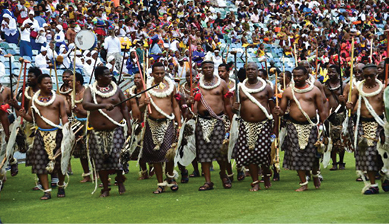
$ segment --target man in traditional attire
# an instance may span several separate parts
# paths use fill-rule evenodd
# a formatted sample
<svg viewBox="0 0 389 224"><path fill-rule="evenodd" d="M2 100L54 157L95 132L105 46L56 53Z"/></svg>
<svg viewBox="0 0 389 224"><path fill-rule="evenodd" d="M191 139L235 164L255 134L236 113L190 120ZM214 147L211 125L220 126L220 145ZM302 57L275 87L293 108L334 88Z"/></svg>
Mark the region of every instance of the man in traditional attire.
<svg viewBox="0 0 389 224"><path fill-rule="evenodd" d="M35 67L31 67L28 71L26 87L24 93L24 105L19 105L15 99L10 99L10 105L14 107L17 113L23 106L27 112L30 108L30 102L34 94L39 90L38 79L42 74L42 72L39 68ZM33 138L35 130L35 125L27 120L23 120L22 128L23 132L19 136L16 141L18 145L18 148L21 153L26 153L27 158L33 143ZM52 188L56 187L58 182L58 178L56 173L51 173L51 186ZM22 88L18 89L20 90L16 90L15 94L19 102L23 102L22 95L23 97ZM33 188L33 190L38 190L42 187L39 182L38 185ZM26 165L32 165L29 160L26 160Z"/></svg>
<svg viewBox="0 0 389 224"><path fill-rule="evenodd" d="M159 83L159 86L148 91L150 97L148 102L151 108L151 114L147 117L145 127L144 134L142 158L146 162L154 164L156 175L158 182L158 188L152 193L159 194L164 192L166 186L171 188L172 191L178 191L178 186L176 180L178 174L174 173L174 161L169 160L165 157L168 151L172 146L181 127L181 115L179 106L174 96L176 93L174 81L166 77L165 76L165 68L163 64L159 62L155 62L152 67L152 77L147 82L147 88ZM167 179L163 181L163 174L162 163L166 162L166 175ZM177 123L178 127L174 128L174 119Z"/></svg>
<svg viewBox="0 0 389 224"><path fill-rule="evenodd" d="M382 168L382 161L377 149L377 145L384 140L383 129L385 124L384 117L384 110L385 108L383 100L384 85L376 78L377 74L377 66L373 64L368 64L363 67L363 76L364 80L356 84L356 88L352 89L352 94L351 101L346 104L347 109L352 110L356 107L357 109L357 116L355 126L354 142L356 165L356 169L359 174L366 183L362 191L366 195L379 193L378 184L375 183L375 174ZM370 183L368 183L363 175L364 170L367 173Z"/></svg>
<svg viewBox="0 0 389 224"><path fill-rule="evenodd" d="M84 81L83 77L80 73L76 73L76 91L74 103L75 103L75 107L73 108L74 122L80 122L83 127L81 132L77 133L77 137L81 139L77 143L74 150L73 154L75 158L79 158L82 166L83 172L82 177L84 178L79 182L83 183L87 182L91 182L92 178L91 177L91 172L89 168L88 162L88 158L86 144L87 117L87 112L82 105L85 88L83 85ZM71 80L71 85L73 82Z"/></svg>
<svg viewBox="0 0 389 224"><path fill-rule="evenodd" d="M6 148L9 137L10 132L9 131L9 127L8 114L7 112L0 109L0 192L4 186L4 182L6 181L6 161L10 158L5 158L5 156L9 156L10 155L6 155ZM0 104L1 106L4 102L3 97L0 93ZM12 169L11 172L11 176L16 176L12 173ZM14 160L12 155L11 157L14 161L15 159ZM17 164L16 160L15 163Z"/></svg>
<svg viewBox="0 0 389 224"><path fill-rule="evenodd" d="M47 174L52 172L57 173L59 177L57 197L65 197L65 193L64 176L60 169L61 161L60 156L57 156L59 149L61 152L61 143L63 136L61 122L65 125L68 121L68 119L65 108L65 99L62 97L57 95L52 89L52 81L50 75L44 74L39 76L37 81L40 89L33 96L29 103L30 106L27 114L24 108L19 111L22 117L26 119L27 121L36 123L38 129L35 134L31 151L28 155L27 159L29 163L25 165L32 165L32 172L38 175L44 194L41 198L41 200L47 200L51 198L51 189L49 186Z"/></svg>
<svg viewBox="0 0 389 224"><path fill-rule="evenodd" d="M234 110L238 111L240 105L240 118L235 118L239 121L232 121L235 122L239 122L239 132L237 141L235 147L237 166L243 167L248 166L253 181L251 184L252 188L249 191L256 191L260 190L258 176L258 166L261 165L264 176L265 188L269 188L271 173L269 168L271 164L271 152L272 136L275 132L273 122L273 118L272 111L274 107L274 94L272 88L262 78L258 77L258 66L254 63L249 63L246 68L247 77L243 82L239 84L237 92L239 95L240 102L234 103Z"/></svg>
<svg viewBox="0 0 389 224"><path fill-rule="evenodd" d="M178 92L175 96L181 110L183 117L188 121L185 125L189 125L188 123L193 117L193 113L191 109L192 105L190 102L191 92L191 87L190 72L189 68L186 72L187 76L185 77L186 81L178 87ZM181 170L181 183L189 183L189 177L200 177L200 172L198 167L198 163L195 157L195 155L191 154L194 157L191 157L184 155L185 151L182 155L188 160L193 159L192 161L184 161L188 163L191 162L194 169L193 173L189 175L189 173L185 166L181 164L183 161L178 162L179 169ZM186 144L188 148L190 143L191 142L187 142L193 139L192 137L194 133L192 132L184 136L185 140L182 141L186 142L181 144L182 149L183 151ZM197 72L195 69L192 69L192 88L194 92L197 87L197 78L196 80Z"/></svg>
<svg viewBox="0 0 389 224"><path fill-rule="evenodd" d="M135 120L140 124L144 122L146 108L147 106L145 103L146 93L141 93L143 94L138 95L134 98L128 101L127 100L127 105L132 115L133 120ZM127 98L135 96L138 93L144 90L140 72L134 73L134 85L129 89L125 93ZM149 169L148 171L146 163L143 158L139 158L139 163L140 169L139 176L138 180L148 179L154 175L154 168L152 164L149 164ZM140 145L132 154L131 159L137 160L140 152ZM138 130L136 133L136 144L142 145L142 138L141 134Z"/></svg>
<svg viewBox="0 0 389 224"><path fill-rule="evenodd" d="M290 105L288 121L286 125L287 135L282 147L285 149L284 163L283 164L284 168L297 171L300 179L300 187L295 191L304 191L308 189L308 182L305 175L306 171L313 171L314 184L316 188L320 188L320 182L318 169L314 169L319 166L316 156L317 150L315 144L318 139L318 122L316 117L317 113L317 109L322 122L326 116L325 110L323 108L323 101L321 91L312 83L307 82L308 77L308 73L305 67L296 67L293 71L293 79L294 81L283 93L280 106L275 107L275 114L279 116L284 115L288 105Z"/></svg>
<svg viewBox="0 0 389 224"><path fill-rule="evenodd" d="M224 188L228 189L232 187L231 182L226 173L227 163L227 150L221 150L229 147L223 147L223 143L226 143L226 133L225 124L227 119L232 120L232 114L230 98L229 89L226 82L219 77L214 75L214 63L208 59L205 59L202 63L202 70L203 74L200 78L199 83L199 93L197 93L194 99L196 101L194 108L198 115L195 134L196 134L196 146L197 160L201 163L205 178L205 184L198 189L201 191L212 190L214 185L211 181L210 170L213 160L217 160L220 166L220 176Z"/></svg>
<svg viewBox="0 0 389 224"><path fill-rule="evenodd" d="M122 174L123 168L119 160L121 151L125 140L125 135L124 128L127 124L129 134L131 131L131 127L128 110L126 104L122 104L116 107L113 104L119 103L125 99L124 94L112 79L112 75L107 67L100 66L95 69L95 77L96 81L85 91L82 105L85 110L90 111L88 122L89 122L87 141L92 162L95 170L99 172L99 176L104 185L100 197L105 197L109 196L110 188L108 188L108 174L117 173L116 179L119 190L119 194L123 194L125 190L124 184L125 178Z"/></svg>
<svg viewBox="0 0 389 224"><path fill-rule="evenodd" d="M221 63L223 64L218 65L218 71L217 71L220 78L224 80L227 84L229 91L232 94L236 93L235 92L235 80L231 79L229 76L229 67L227 64ZM237 173L238 173L237 177L238 181L240 181L244 180L245 176L245 167L243 167L237 166ZM232 183L234 174L232 171L232 167L231 163L228 163L227 168L227 174L231 181ZM230 130L230 124L229 120L226 120L226 130ZM233 101L232 96L230 102L231 100L231 105L233 105Z"/></svg>
<svg viewBox="0 0 389 224"><path fill-rule="evenodd" d="M335 65L331 65L329 69L328 75L329 79L325 82L324 86L324 90L330 106L329 111L331 115L328 119L329 123L329 136L332 142L329 142L329 146L332 146L331 153L332 163L333 167L329 170L333 171L338 169L338 164L340 170L345 170L345 165L344 160L345 148L342 142L341 137L342 124L345 118L345 114L340 101L339 96L343 94L342 89L342 84L340 78L340 68ZM337 154L339 154L339 162L337 162Z"/></svg>

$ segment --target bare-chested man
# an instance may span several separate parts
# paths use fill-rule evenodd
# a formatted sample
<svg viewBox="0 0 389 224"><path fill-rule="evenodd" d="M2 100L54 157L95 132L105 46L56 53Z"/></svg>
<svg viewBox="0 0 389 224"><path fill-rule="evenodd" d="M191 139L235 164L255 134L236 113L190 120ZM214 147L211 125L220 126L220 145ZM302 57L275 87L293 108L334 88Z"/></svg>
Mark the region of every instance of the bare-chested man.
<svg viewBox="0 0 389 224"><path fill-rule="evenodd" d="M275 114L279 116L283 116L289 104L290 105L289 116L287 123L287 137L284 144L286 146L283 167L292 170L297 170L300 180L300 187L295 191L304 191L308 189L308 182L305 175L306 171L313 171L314 184L316 188L320 188L319 171L314 167L318 167L316 156L317 151L315 145L318 139L318 132L316 115L318 110L321 122L326 118L326 114L323 108L323 103L322 94L318 88L310 83L307 82L308 76L308 72L305 67L296 67L293 71L293 75L294 85L289 86L283 93L280 106L275 108Z"/></svg>
<svg viewBox="0 0 389 224"><path fill-rule="evenodd" d="M378 64L377 71L377 79L381 81L384 85L385 75L385 70L386 72L385 66L386 68L385 63L385 61L384 60L382 61Z"/></svg>
<svg viewBox="0 0 389 224"><path fill-rule="evenodd" d="M362 172L366 171L370 181L370 183L363 188L363 194L375 194L379 193L378 184L375 183L375 174L381 169L382 165L380 161L380 156L377 150L377 145L379 141L383 141L383 127L385 123L383 119L384 117L384 109L383 94L385 87L380 81L376 79L377 73L377 66L373 64L368 64L363 67L363 74L364 80L358 83L352 91L351 101L346 104L347 109L352 109L357 108L357 121L355 125L356 130L354 138L355 155L356 163L356 170L363 176Z"/></svg>
<svg viewBox="0 0 389 224"><path fill-rule="evenodd" d="M272 111L274 107L274 103L273 98L274 94L272 88L262 78L258 77L258 66L254 63L249 63L246 68L247 79L238 85L240 102L238 103L234 103L234 110L238 110L240 104L239 135L237 142L235 146L237 166L249 166L250 173L252 178L251 188L250 191L256 191L260 190L258 176L258 167L260 164L264 175L265 188L270 188L270 179L271 173L269 168L271 163L271 135L275 133L273 129L273 118Z"/></svg>
<svg viewBox="0 0 389 224"><path fill-rule="evenodd" d="M2 95L3 99L3 104L8 104L10 99L11 99L11 92L10 88L5 86L0 83L0 94Z"/></svg>
<svg viewBox="0 0 389 224"><path fill-rule="evenodd" d="M0 127L2 130L0 133L0 164L2 163L4 158L6 155L6 148L10 133L9 130L9 126L8 113L2 110L0 110ZM0 192L4 186L4 182L6 181L6 163L5 161L2 167L0 167ZM0 95L0 106L4 103L2 95ZM12 163L12 160L8 162ZM16 176L14 175L10 174L13 176Z"/></svg>
<svg viewBox="0 0 389 224"><path fill-rule="evenodd" d="M22 95L23 97L22 88L15 90L15 95L18 100L12 98L9 102L9 104L14 107L17 113L23 106L27 112L30 108L30 102L34 94L39 90L38 79L43 72L37 67L30 67L28 71L26 87L24 93L24 105L19 105L18 102L23 102ZM35 125L31 122L24 120L22 128L24 131L24 135L20 141L15 141L17 142L19 151L23 153L27 152L26 156L27 158L29 153L28 148L32 145L33 141L33 134L35 131ZM51 186L52 188L56 187L58 182L58 178L56 173L51 173ZM38 190L43 187L39 184L32 189L34 190ZM29 160L26 160L26 165L32 165Z"/></svg>
<svg viewBox="0 0 389 224"><path fill-rule="evenodd" d="M144 115L147 105L145 104L146 94L142 93L143 94L138 95L134 98L126 102L129 109L132 113L132 118L140 124L140 123L144 122ZM125 93L126 97L131 97L144 90L143 85L141 78L141 73L140 75L139 71L134 73L134 85L129 89ZM154 175L154 168L152 164L149 164L149 169L148 171L146 163L141 157L139 160L140 171L138 180L148 179ZM138 148L132 153L131 159L138 160L139 153L140 147L136 147ZM136 130L136 142L141 145L141 132Z"/></svg>
<svg viewBox="0 0 389 224"><path fill-rule="evenodd" d="M146 120L142 157L145 162L154 164L155 171L158 183L157 188L153 193L158 194L165 192L165 187L170 187L172 191L178 191L178 186L176 180L177 176L174 172L174 161L170 161L165 157L167 152L175 141L178 133L181 127L181 115L179 106L174 96L176 93L174 81L166 77L165 76L165 68L163 64L159 62L155 62L152 67L152 77L148 80L147 85L148 88L156 84L160 85L148 92L150 97L146 102L151 106L151 111ZM163 180L163 174L162 163L166 163L166 179L167 180ZM176 121L178 126L176 129L174 126L174 121Z"/></svg>
<svg viewBox="0 0 389 224"><path fill-rule="evenodd" d="M175 96L180 107L182 116L187 120L192 119L192 115L191 110L192 105L189 99L190 99L191 95L190 78L190 72L189 68L186 72L186 82L183 83L179 91ZM200 172L198 168L198 163L196 159L192 160L192 165L194 169L193 173L189 175L188 171L185 166L178 162L178 166L181 172L181 183L188 183L189 181L189 177L200 177ZM192 86L194 93L197 86L197 81L196 77L198 72L194 69L192 69ZM187 139L185 143L186 144L188 144ZM184 136L188 139L189 136Z"/></svg>
<svg viewBox="0 0 389 224"><path fill-rule="evenodd" d="M62 76L63 84L60 88L59 91L59 93L65 97L67 104L66 103L67 110L66 110L69 116L71 116L72 97L72 91L73 87L72 82L73 84L73 71L69 70L65 70Z"/></svg>
<svg viewBox="0 0 389 224"><path fill-rule="evenodd" d="M202 64L202 75L199 81L199 92L195 97L196 101L194 107L198 115L198 119L196 127L196 142L197 160L201 163L205 178L205 184L198 189L201 191L212 190L214 185L211 181L210 170L213 160L217 160L220 167L220 176L224 188L228 189L232 187L231 182L226 173L227 159L227 153L222 153L223 141L224 141L226 132L225 127L225 119L232 119L231 101L227 94L229 90L226 82L219 77L214 75L214 62L206 60Z"/></svg>
<svg viewBox="0 0 389 224"><path fill-rule="evenodd" d="M118 185L119 194L124 194L125 190L124 184L125 178L122 174L123 169L119 160L121 151L125 140L125 135L124 128L127 124L129 135L131 131L131 127L127 105L123 104L115 107L114 104L121 102L125 99L124 94L112 79L113 75L107 67L100 66L95 69L95 82L85 91L82 105L85 110L90 111L88 120L89 124L87 138L91 158L94 162L94 169L99 172L99 176L103 184L100 197L105 197L109 196L110 188L108 188L108 175L116 172L117 176L115 178Z"/></svg>
<svg viewBox="0 0 389 224"><path fill-rule="evenodd" d="M339 98L343 93L342 90L343 85L340 78L340 68L335 65L330 65L328 75L329 79L325 82L324 86L324 90L329 103L329 114L332 114L329 118L329 128L330 133L328 133L331 139L332 149L331 153L332 163L333 167L329 170L333 171L338 169L338 164L340 170L345 170L345 164L343 160L345 152L344 144L342 143L341 136L342 124L345 118L344 107L340 106L341 102ZM339 162L337 162L337 154L339 154Z"/></svg>
<svg viewBox="0 0 389 224"><path fill-rule="evenodd" d="M347 134L346 133L342 133L343 143L345 144L349 151L354 151L353 143L354 141L354 122L355 124L353 117L355 116L357 109L355 106L351 113L352 115L353 116L349 119L346 115L347 123ZM355 89L359 82L363 80L362 72L362 68L366 65L359 63L354 66L353 71L354 75L353 78L353 89L354 87ZM350 83L347 83L344 88L343 93L343 95L339 96L339 99L340 103L345 104L348 99L350 88ZM362 178L359 177L355 180L359 181L362 181Z"/></svg>
<svg viewBox="0 0 389 224"><path fill-rule="evenodd" d="M231 79L229 76L229 67L228 65L223 63L218 66L218 73L219 77L223 79L227 84L229 90L233 92L235 91L235 80ZM231 99L232 101L232 98Z"/></svg>
<svg viewBox="0 0 389 224"><path fill-rule="evenodd" d="M35 134L31 151L27 156L27 161L29 161L26 165L32 165L32 172L38 175L41 184L45 194L40 198L43 200L47 200L51 198L51 188L49 188L48 176L47 175L49 172L47 168L50 167L50 162L55 162L54 170L52 172L57 173L59 178L57 197L65 197L64 182L64 176L61 171L60 168L61 161L60 156L55 159L54 155L61 147L61 142L63 137L60 123L65 124L69 121L65 109L65 99L55 93L52 89L52 81L50 75L44 74L39 76L37 82L40 89L33 96L29 103L29 108L27 112L23 107L18 113L28 121L36 123L38 129Z"/></svg>
<svg viewBox="0 0 389 224"><path fill-rule="evenodd" d="M312 68L308 61L306 60L304 60L300 62L299 61L298 65L306 68L306 69L308 73L308 77L307 81L314 84L320 90L322 94L323 106L324 111L329 111L329 104L327 100L323 85L322 84L321 82L317 80L313 74ZM314 169L320 170L320 164L319 162L321 155L318 154L316 160ZM305 172L309 179L310 177L310 176L309 172ZM320 180L322 180L322 176L320 173L319 176ZM323 119L325 119L324 116ZM316 166L317 164L317 168Z"/></svg>
<svg viewBox="0 0 389 224"><path fill-rule="evenodd" d="M220 78L224 80L227 84L228 88L231 93L234 93L235 91L235 80L229 78L229 67L228 65L223 63L218 66L218 74ZM245 172L244 171L245 169L246 168L237 166L237 177L238 181L240 181L244 180L245 176ZM233 180L233 176L232 167L231 163L228 163L227 168L228 177L229 177L232 183ZM229 130L230 128L230 124L229 120L226 120L226 130ZM231 106L233 103L233 99L231 96Z"/></svg>
<svg viewBox="0 0 389 224"><path fill-rule="evenodd" d="M84 81L83 77L80 73L76 73L76 84L75 107L73 108L74 118L75 119L73 122L79 121L84 127L82 129L78 134L77 132L77 138L80 138L77 143L75 148L73 154L75 158L79 158L82 166L83 172L82 177L84 178L79 182L83 183L92 181L91 177L91 173L89 168L87 151L86 144L87 117L87 112L82 106L85 89L84 85L83 87ZM73 82L73 78L71 78L70 84L71 86Z"/></svg>

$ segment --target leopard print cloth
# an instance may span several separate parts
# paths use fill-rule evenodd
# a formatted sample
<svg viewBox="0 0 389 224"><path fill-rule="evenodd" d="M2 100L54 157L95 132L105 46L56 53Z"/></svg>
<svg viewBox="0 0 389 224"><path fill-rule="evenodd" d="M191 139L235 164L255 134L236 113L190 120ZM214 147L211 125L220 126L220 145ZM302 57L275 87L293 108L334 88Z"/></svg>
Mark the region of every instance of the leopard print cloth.
<svg viewBox="0 0 389 224"><path fill-rule="evenodd" d="M168 127L171 122L171 120L167 119L163 121L157 121L147 118L147 122L150 128L152 135L153 142L155 145L154 150L159 150L161 145L162 144Z"/></svg>
<svg viewBox="0 0 389 224"><path fill-rule="evenodd" d="M308 142L310 135L312 127L312 125L310 124L303 124L305 125L293 123L289 121L288 122L294 126L297 132L298 138L298 140L299 146L301 150L305 149L308 144Z"/></svg>

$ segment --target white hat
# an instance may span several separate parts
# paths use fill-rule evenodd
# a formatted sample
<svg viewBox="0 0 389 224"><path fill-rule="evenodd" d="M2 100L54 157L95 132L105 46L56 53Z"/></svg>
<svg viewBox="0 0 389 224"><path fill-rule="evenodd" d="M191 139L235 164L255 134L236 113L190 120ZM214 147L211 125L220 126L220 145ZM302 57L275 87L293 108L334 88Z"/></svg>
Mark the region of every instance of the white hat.
<svg viewBox="0 0 389 224"><path fill-rule="evenodd" d="M108 64L109 63L115 59L114 55L110 55L107 59Z"/></svg>
<svg viewBox="0 0 389 224"><path fill-rule="evenodd" d="M76 54L77 56L81 56L82 54L81 50L77 50Z"/></svg>
<svg viewBox="0 0 389 224"><path fill-rule="evenodd" d="M59 50L60 54L64 54L62 53L67 49L64 47L60 47L60 52ZM62 45L61 44L61 46L62 46Z"/></svg>
<svg viewBox="0 0 389 224"><path fill-rule="evenodd" d="M62 24L61 26L60 24L55 27L61 31L63 30Z"/></svg>
<svg viewBox="0 0 389 224"><path fill-rule="evenodd" d="M44 23L42 27L47 27L49 25L46 23Z"/></svg>
<svg viewBox="0 0 389 224"><path fill-rule="evenodd" d="M41 52L46 51L47 51L47 48L43 46L41 46L41 51L40 49Z"/></svg>
<svg viewBox="0 0 389 224"><path fill-rule="evenodd" d="M34 11L30 10L29 13L29 15L35 15Z"/></svg>
<svg viewBox="0 0 389 224"><path fill-rule="evenodd" d="M13 18L8 14L6 13L2 15L4 16L2 17L10 19Z"/></svg>
<svg viewBox="0 0 389 224"><path fill-rule="evenodd" d="M94 55L95 53L99 53L95 50L94 49L91 53L91 55Z"/></svg>
<svg viewBox="0 0 389 224"><path fill-rule="evenodd" d="M87 56L90 52L90 50L86 50L83 52L83 56L86 57L87 57Z"/></svg>

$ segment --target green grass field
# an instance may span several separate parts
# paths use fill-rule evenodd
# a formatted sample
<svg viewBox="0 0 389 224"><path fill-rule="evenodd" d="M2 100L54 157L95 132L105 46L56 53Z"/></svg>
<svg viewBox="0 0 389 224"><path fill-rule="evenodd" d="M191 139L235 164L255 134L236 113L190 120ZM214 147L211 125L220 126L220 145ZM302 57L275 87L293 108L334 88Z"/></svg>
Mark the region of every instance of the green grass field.
<svg viewBox="0 0 389 224"><path fill-rule="evenodd" d="M200 193L197 188L204 183L204 178L191 178L188 184L181 184L178 192L167 191L160 195L155 195L151 192L156 189L156 178L138 181L138 172L133 161L130 165L130 172L127 176L126 186L127 191L123 196L118 195L117 187L112 186L111 196L107 198L99 198L99 189L93 196L91 193L95 186L91 183L78 183L81 179L81 167L77 159L71 160L74 174L70 180L70 184L66 191L66 198L56 198L57 189L53 190L53 199L46 201L39 200L43 192L30 190L34 185L34 177L31 173L31 168L20 164L19 173L16 177L10 177L9 173L6 185L1 193L0 204L0 219L5 223L124 223L134 222L153 223L157 222L166 223L201 223L205 222L219 223L258 222L265 223L269 222L276 223L354 223L358 222L369 223L389 223L388 207L389 193L384 193L381 188L378 195L366 196L361 194L363 183L355 181L354 159L352 154L346 154L346 170L340 171L323 170L324 181L320 190L314 189L313 183L309 182L309 190L305 192L295 192L299 181L295 171L281 170L281 181L272 183L272 187L268 190L263 189L257 192L249 192L251 178L247 178L241 182L234 181L232 190L223 189L218 173L216 163L214 163L216 171L212 172L212 179L215 184L215 190Z"/></svg>

